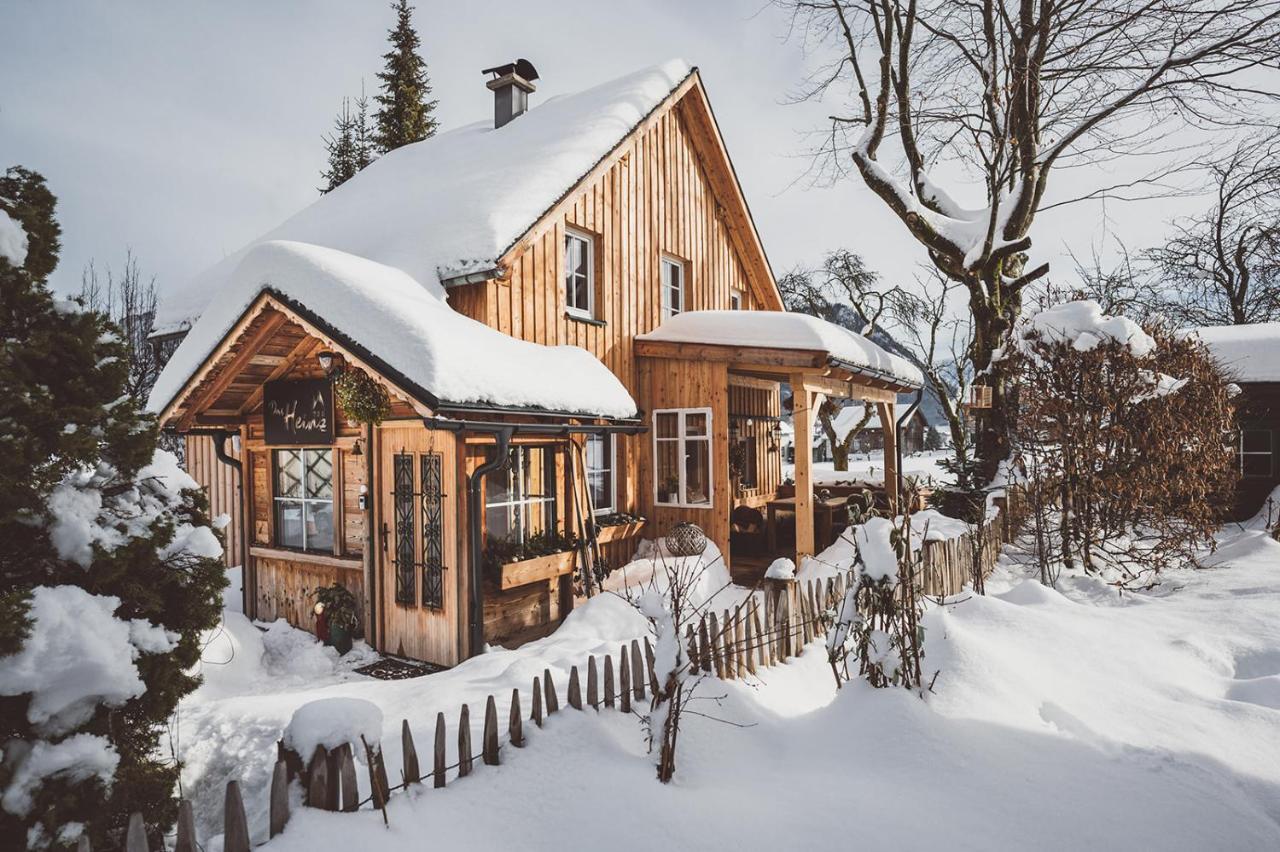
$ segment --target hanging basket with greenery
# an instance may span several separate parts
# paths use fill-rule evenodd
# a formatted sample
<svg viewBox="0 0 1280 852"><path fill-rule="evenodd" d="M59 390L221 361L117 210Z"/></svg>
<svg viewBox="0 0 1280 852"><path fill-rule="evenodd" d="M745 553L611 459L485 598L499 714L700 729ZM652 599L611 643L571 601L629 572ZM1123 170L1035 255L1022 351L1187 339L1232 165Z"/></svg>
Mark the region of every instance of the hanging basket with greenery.
<svg viewBox="0 0 1280 852"><path fill-rule="evenodd" d="M348 417L360 423L379 425L390 413L390 398L384 386L359 369L348 369L335 378L334 383L335 396L339 404Z"/></svg>

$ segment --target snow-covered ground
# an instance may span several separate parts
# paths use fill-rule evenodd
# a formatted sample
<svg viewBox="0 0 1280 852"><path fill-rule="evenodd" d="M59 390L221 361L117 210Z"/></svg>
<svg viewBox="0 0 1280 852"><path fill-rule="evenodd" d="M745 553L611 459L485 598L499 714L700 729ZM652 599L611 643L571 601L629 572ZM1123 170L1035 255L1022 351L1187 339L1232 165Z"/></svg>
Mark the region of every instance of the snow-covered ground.
<svg viewBox="0 0 1280 852"><path fill-rule="evenodd" d="M659 785L638 722L619 713L561 711L520 750L505 748L501 768L484 767L447 788L394 796L385 829L380 815L298 811L271 850L446 847L556 849L593 843L619 849L803 849L833 846L917 849L1276 849L1280 838L1280 545L1257 529L1226 530L1208 569L1174 571L1156 593L1118 596L1112 588L1086 578L1064 577L1056 591L1042 587L1011 559L1003 560L984 597L968 597L931 610L925 617L927 668L939 673L925 701L901 690L871 690L856 682L837 692L820 644L751 682L702 684L700 710L736 724L688 715L682 727L676 780ZM463 700L476 711L493 692L503 720L512 686L527 692L533 676L550 667L563 695L569 666L610 651L644 629L642 619L622 600L606 594L578 609L555 635L515 651L495 650L443 674L398 683L366 680L300 632L277 626L264 636L234 612L205 657L236 653L231 665L206 667L207 685L183 703L179 728L186 792L197 800L203 828L217 822L225 780L241 777L255 833L265 824L265 791L275 743L296 707L317 697L363 697L382 708L390 776L397 779L399 720L407 717L423 749L440 709L453 725Z"/></svg>
<svg viewBox="0 0 1280 852"><path fill-rule="evenodd" d="M833 462L813 462L812 473L814 482L819 484L844 482L856 480L866 482L883 483L885 470L882 450L869 453L851 453L848 471L835 471ZM940 466L940 462L950 456L950 451L924 451L903 458L903 471L905 475L918 478L923 485L945 484L951 481L951 475ZM786 464L783 468L783 477L794 479L794 465Z"/></svg>

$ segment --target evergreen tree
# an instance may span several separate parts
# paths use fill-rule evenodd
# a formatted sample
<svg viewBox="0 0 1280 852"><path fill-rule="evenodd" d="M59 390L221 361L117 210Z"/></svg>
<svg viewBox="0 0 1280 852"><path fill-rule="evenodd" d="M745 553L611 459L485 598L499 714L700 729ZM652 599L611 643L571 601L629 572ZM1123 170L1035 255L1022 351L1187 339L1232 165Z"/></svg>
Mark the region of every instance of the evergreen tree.
<svg viewBox="0 0 1280 852"><path fill-rule="evenodd" d="M376 115L376 142L379 152L385 153L405 145L420 141L434 135L438 122L432 117L438 101L428 99L432 91L425 61L416 53L421 42L412 24L412 10L407 0L397 0L393 6L397 14L397 24L388 34L392 48L383 56L385 63L384 70L377 75L381 83L381 92L374 97L380 107Z"/></svg>
<svg viewBox="0 0 1280 852"><path fill-rule="evenodd" d="M361 170L368 166L377 156L375 145L376 128L371 124L371 118L368 111L368 99L364 92L364 87L362 82L361 95L356 101L355 136L354 145L356 169Z"/></svg>
<svg viewBox="0 0 1280 852"><path fill-rule="evenodd" d="M158 740L179 699L198 684L188 671L200 658L200 632L216 626L225 579L217 537L209 528L203 495L170 454L156 451L155 423L127 393L128 357L120 332L100 313L55 298L44 283L57 262L60 230L54 216L55 200L39 174L15 167L0 177L0 206L26 233L29 249L20 267L0 255L0 744L0 839L28 849L72 848L82 834L90 837L95 849L120 845L129 813L141 811L154 841L176 818L177 763L157 759Z"/></svg>
<svg viewBox="0 0 1280 852"><path fill-rule="evenodd" d="M328 155L328 167L321 173L326 185L319 190L322 194L331 191L353 177L362 166L358 165L355 119L351 116L349 100L344 97L341 110L335 120L334 134L325 137L325 145Z"/></svg>

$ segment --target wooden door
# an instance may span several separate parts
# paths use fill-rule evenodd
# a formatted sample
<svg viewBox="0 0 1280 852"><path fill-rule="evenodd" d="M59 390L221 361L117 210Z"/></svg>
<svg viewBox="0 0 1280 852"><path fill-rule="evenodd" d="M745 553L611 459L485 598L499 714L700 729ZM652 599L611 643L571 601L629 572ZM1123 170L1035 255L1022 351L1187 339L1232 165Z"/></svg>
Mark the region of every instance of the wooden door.
<svg viewBox="0 0 1280 852"><path fill-rule="evenodd" d="M460 577L456 438L451 433L427 430L422 426L390 424L380 428L378 493L381 530L378 549L383 621L383 651L443 665L454 665L459 661Z"/></svg>

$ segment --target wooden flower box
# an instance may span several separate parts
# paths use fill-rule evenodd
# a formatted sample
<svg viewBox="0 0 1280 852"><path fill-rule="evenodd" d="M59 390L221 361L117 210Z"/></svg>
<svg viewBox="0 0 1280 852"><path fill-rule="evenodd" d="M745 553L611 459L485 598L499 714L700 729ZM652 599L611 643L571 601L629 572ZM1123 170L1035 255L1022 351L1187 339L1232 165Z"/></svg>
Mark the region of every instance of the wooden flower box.
<svg viewBox="0 0 1280 852"><path fill-rule="evenodd" d="M597 542L602 545L624 540L637 535L643 528L646 522L643 518L633 522L606 526L602 527L597 534Z"/></svg>
<svg viewBox="0 0 1280 852"><path fill-rule="evenodd" d="M577 560L577 550L572 550L509 563L501 564L500 589L507 590L539 581L545 581L573 571Z"/></svg>

